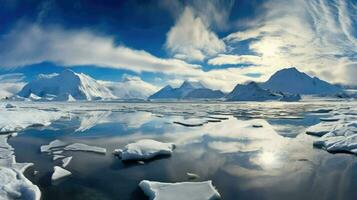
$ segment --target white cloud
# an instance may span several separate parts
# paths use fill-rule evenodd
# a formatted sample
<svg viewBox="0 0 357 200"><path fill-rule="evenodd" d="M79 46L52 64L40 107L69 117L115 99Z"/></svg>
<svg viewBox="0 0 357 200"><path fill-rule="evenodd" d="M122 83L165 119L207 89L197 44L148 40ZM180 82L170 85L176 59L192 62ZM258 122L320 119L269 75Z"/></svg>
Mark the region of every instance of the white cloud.
<svg viewBox="0 0 357 200"><path fill-rule="evenodd" d="M0 75L0 99L2 99L6 97L10 97L19 92L26 83L24 81L24 75L20 73L11 73L13 74L8 74Z"/></svg>
<svg viewBox="0 0 357 200"><path fill-rule="evenodd" d="M140 99L145 99L158 90L158 87L155 86L149 83L144 81L139 77L137 76L133 76L125 75L122 81L120 82L102 81L98 81L103 84L107 87L107 88L111 90L114 95L122 99L129 99L133 98Z"/></svg>
<svg viewBox="0 0 357 200"><path fill-rule="evenodd" d="M179 74L191 72L193 73L198 70L200 66L187 63L181 60L175 59L165 59L156 57L145 51L141 50L135 50L121 45L115 46L112 37L99 36L87 30L66 30L59 27L44 28L36 25L30 26L19 26L6 35L1 38L0 43L0 66L7 67L18 67L48 61L67 66L94 65L101 67L117 68L126 69L137 72L147 71L150 72L162 72L168 74L172 73Z"/></svg>
<svg viewBox="0 0 357 200"><path fill-rule="evenodd" d="M213 65L223 65L228 64L232 65L237 64L252 64L256 65L260 63L261 59L261 57L252 55L233 55L223 54L219 54L218 56L208 60L208 64Z"/></svg>
<svg viewBox="0 0 357 200"><path fill-rule="evenodd" d="M194 61L202 61L208 56L213 56L221 52L225 52L225 45L223 41L219 39L215 33L210 30L207 23L205 24L203 20L196 14L194 9L190 7L186 7L181 15L176 22L176 24L171 28L167 34L166 47L176 58Z"/></svg>
<svg viewBox="0 0 357 200"><path fill-rule="evenodd" d="M238 43L250 39L249 44L249 49L261 59L249 59L247 63L272 69L265 72L272 73L281 68L289 66L296 66L301 70L320 77L331 82L349 83L357 84L354 73L353 73L357 58L357 42L356 35L357 33L353 27L357 26L356 21L352 20L356 18L355 5L349 1L337 0L316 0L306 1L294 0L290 1L280 0L270 0L265 4L266 14L264 17L259 17L255 22L249 23L256 25L245 30L230 34L224 40L229 46L233 47ZM225 64L230 64L234 62L244 64L248 60L231 57L226 57L219 56L214 58L210 62L220 65Z"/></svg>

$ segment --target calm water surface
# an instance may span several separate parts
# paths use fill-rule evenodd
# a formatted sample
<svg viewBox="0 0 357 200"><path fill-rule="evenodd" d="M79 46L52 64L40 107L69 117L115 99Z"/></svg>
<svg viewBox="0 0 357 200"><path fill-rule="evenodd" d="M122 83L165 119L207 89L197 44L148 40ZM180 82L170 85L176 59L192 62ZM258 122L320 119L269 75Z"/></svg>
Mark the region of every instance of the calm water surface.
<svg viewBox="0 0 357 200"><path fill-rule="evenodd" d="M26 171L26 176L41 188L43 199L147 199L137 184L143 179L166 182L192 181L188 179L186 172L198 174L200 178L193 181L212 180L223 199L229 200L244 199L357 199L357 160L355 156L347 154L330 154L320 149L314 149L312 143L315 137L304 134L306 128L319 122L319 117L329 117L328 113L317 114L311 111L318 108L334 107L336 105L296 104L226 104L222 105L216 104L114 104L100 105L95 107L75 109L81 105L70 105L74 109L69 111L69 117L53 122L51 126L40 129L26 129L16 137L10 139L9 143L15 148L17 162L33 162L35 166ZM53 185L50 180L53 167L61 161L52 161L52 156L39 151L40 146L48 143L55 139L59 139L69 142L78 142L107 148L108 153L104 155L82 152L67 152L63 154L74 156L67 168L73 175ZM123 147L128 143L146 138L150 138L166 142L175 142L177 147L171 157L163 157L146 162L144 165L135 163L123 163L111 154L113 149ZM218 122L211 122L198 127L187 127L172 123L177 121L208 119L209 116L227 118ZM263 128L248 128L244 126L251 123L263 123ZM34 170L39 172L33 176Z"/></svg>

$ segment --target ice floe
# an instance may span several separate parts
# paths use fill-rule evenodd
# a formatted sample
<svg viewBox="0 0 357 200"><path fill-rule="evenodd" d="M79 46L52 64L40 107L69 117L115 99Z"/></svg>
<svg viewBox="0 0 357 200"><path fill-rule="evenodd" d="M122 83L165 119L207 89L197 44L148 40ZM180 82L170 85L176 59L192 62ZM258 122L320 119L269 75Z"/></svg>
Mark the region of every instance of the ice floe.
<svg viewBox="0 0 357 200"><path fill-rule="evenodd" d="M139 183L139 186L144 192L151 200L168 200L166 199L175 200L181 200L185 199L196 200L206 200L221 199L220 195L213 185L212 186L212 181L196 182L188 182L170 183L166 183L144 180Z"/></svg>
<svg viewBox="0 0 357 200"><path fill-rule="evenodd" d="M50 152L51 150L52 149L53 149L65 146L68 144L60 140L57 139L52 141L47 145L42 145L40 148L41 152Z"/></svg>
<svg viewBox="0 0 357 200"><path fill-rule="evenodd" d="M31 163L16 163L14 154L13 149L7 142L9 135L0 135L0 198L5 200L10 199L22 199L35 200L39 200L41 196L41 193L38 187L30 182L23 174L23 173L28 167L32 165Z"/></svg>
<svg viewBox="0 0 357 200"><path fill-rule="evenodd" d="M58 119L62 116L62 114L57 112L51 112L34 109L16 108L16 109L1 110L0 121L0 133L6 133L19 131L25 128L35 124L37 125L41 125L45 126L50 125L51 122Z"/></svg>
<svg viewBox="0 0 357 200"><path fill-rule="evenodd" d="M187 172L186 174L189 179L196 179L200 178L200 176L194 173L191 173Z"/></svg>
<svg viewBox="0 0 357 200"><path fill-rule="evenodd" d="M125 146L124 149L115 149L113 153L117 155L123 160L144 160L153 158L160 155L171 155L175 146L173 143L165 143L149 139L144 139L138 141L134 143L131 143Z"/></svg>
<svg viewBox="0 0 357 200"><path fill-rule="evenodd" d="M43 152L48 152L54 154L54 152L63 151L79 151L92 152L96 153L105 154L106 153L106 149L101 147L93 146L81 143L77 143L69 144L60 140L56 139L48 144L49 145L42 145L40 148L42 153Z"/></svg>
<svg viewBox="0 0 357 200"><path fill-rule="evenodd" d="M203 119L184 119L186 120L182 120L174 121L173 123L184 126L191 127L201 126L208 122L207 120Z"/></svg>
<svg viewBox="0 0 357 200"><path fill-rule="evenodd" d="M80 143L73 143L63 148L63 150L68 151L81 151L97 153L102 154L106 154L106 149L101 147L92 146Z"/></svg>
<svg viewBox="0 0 357 200"><path fill-rule="evenodd" d="M53 157L53 161L66 157L62 155L54 155Z"/></svg>
<svg viewBox="0 0 357 200"><path fill-rule="evenodd" d="M321 122L317 124L309 127L309 128L306 129L306 133L310 135L321 136L325 135L326 134L332 130L333 126L337 125L335 124L337 123L329 123L325 122Z"/></svg>
<svg viewBox="0 0 357 200"><path fill-rule="evenodd" d="M68 157L67 157L62 160L62 167L64 167L64 168L68 166L68 165L71 161L72 160L72 156Z"/></svg>
<svg viewBox="0 0 357 200"><path fill-rule="evenodd" d="M9 199L18 199L35 200L39 200L41 195L39 188L35 185L30 182L22 173L22 172L16 169L12 168L4 167L0 166L0 199L6 200Z"/></svg>
<svg viewBox="0 0 357 200"><path fill-rule="evenodd" d="M349 107L345 108L338 108L334 111L336 116L328 118L326 119L338 119L338 121L330 120L330 122L326 121L326 120L308 128L305 133L312 135L319 136L321 137L317 139L313 143L315 147L324 149L329 152L337 153L342 152L357 154L357 118L356 113L357 111L355 107Z"/></svg>
<svg viewBox="0 0 357 200"><path fill-rule="evenodd" d="M58 166L54 166L54 171L51 177L51 180L54 182L58 180L59 180L71 175L72 173L69 171L62 168Z"/></svg>
<svg viewBox="0 0 357 200"><path fill-rule="evenodd" d="M317 147L322 148L330 152L336 152L334 153L343 152L347 152L355 154L357 154L357 121L352 121L354 122L342 123L344 124L339 124L333 127L331 131L327 133L320 138L314 141L314 146Z"/></svg>

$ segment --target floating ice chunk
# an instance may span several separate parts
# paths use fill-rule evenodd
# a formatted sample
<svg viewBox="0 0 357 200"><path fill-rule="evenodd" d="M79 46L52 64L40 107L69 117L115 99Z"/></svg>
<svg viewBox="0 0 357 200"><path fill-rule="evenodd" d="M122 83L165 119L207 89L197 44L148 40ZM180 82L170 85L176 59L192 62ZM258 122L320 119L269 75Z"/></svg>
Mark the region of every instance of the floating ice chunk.
<svg viewBox="0 0 357 200"><path fill-rule="evenodd" d="M322 108L318 109L312 110L309 112L316 113L328 113L334 110L332 109L328 109L330 108L324 109L326 108Z"/></svg>
<svg viewBox="0 0 357 200"><path fill-rule="evenodd" d="M134 143L131 143L125 146L123 150L119 149L114 149L114 153L120 156L122 160L141 160L150 159L160 155L171 155L172 152L175 147L176 146L172 143L164 143L149 139L143 139L145 140L140 140Z"/></svg>
<svg viewBox="0 0 357 200"><path fill-rule="evenodd" d="M178 124L184 126L190 127L201 126L205 124L206 122L207 124L207 120L203 119L187 119L185 120L179 121L175 121L172 123Z"/></svg>
<svg viewBox="0 0 357 200"><path fill-rule="evenodd" d="M50 149L62 147L67 145L68 144L60 140L56 139L57 140L52 141L47 145L42 145L40 148L42 153L43 152L49 152L52 150Z"/></svg>
<svg viewBox="0 0 357 200"><path fill-rule="evenodd" d="M187 172L186 174L189 179L196 179L200 178L200 176L196 174Z"/></svg>
<svg viewBox="0 0 357 200"><path fill-rule="evenodd" d="M62 167L64 167L64 168L68 166L68 165L72 159L72 156L68 157L67 157L62 160Z"/></svg>
<svg viewBox="0 0 357 200"><path fill-rule="evenodd" d="M58 166L54 166L54 171L51 177L51 179L53 182L66 177L71 175L71 172L62 168Z"/></svg>
<svg viewBox="0 0 357 200"><path fill-rule="evenodd" d="M39 200L41 196L41 194L39 188L35 185L34 185L18 170L11 168L4 167L0 166L0 199L6 200L9 199L18 199Z"/></svg>
<svg viewBox="0 0 357 200"><path fill-rule="evenodd" d="M82 151L98 153L102 154L106 154L106 149L101 147L92 146L80 143L73 143L63 148L63 150L70 151Z"/></svg>
<svg viewBox="0 0 357 200"><path fill-rule="evenodd" d="M329 122L334 122L340 120L340 118L336 117L330 117L326 118L320 118L320 121Z"/></svg>
<svg viewBox="0 0 357 200"><path fill-rule="evenodd" d="M326 134L332 130L336 124L337 123L331 123L321 122L321 123L311 126L310 127L306 129L306 133L310 135L318 136L322 136Z"/></svg>
<svg viewBox="0 0 357 200"><path fill-rule="evenodd" d="M63 153L63 150L58 150L60 151L53 151L52 154L56 155L57 154L58 155Z"/></svg>
<svg viewBox="0 0 357 200"><path fill-rule="evenodd" d="M208 116L208 118L220 120L228 120L229 118L229 117L222 115L212 115Z"/></svg>
<svg viewBox="0 0 357 200"><path fill-rule="evenodd" d="M211 181L199 182L188 182L170 183L166 183L144 180L140 182L139 186L144 192L151 200L181 200L185 199L196 200L206 200L221 199L220 195L213 185Z"/></svg>
<svg viewBox="0 0 357 200"><path fill-rule="evenodd" d="M66 156L60 155L54 155L53 157L53 161L57 160L58 159L64 158Z"/></svg>
<svg viewBox="0 0 357 200"><path fill-rule="evenodd" d="M106 149L101 147L92 146L80 143L77 143L69 144L60 140L56 139L48 144L49 145L43 145L39 148L41 148L41 152L49 152L54 154L54 156L58 156L58 153L61 152L61 153L64 151L81 151L92 152L96 153L105 154L106 153Z"/></svg>

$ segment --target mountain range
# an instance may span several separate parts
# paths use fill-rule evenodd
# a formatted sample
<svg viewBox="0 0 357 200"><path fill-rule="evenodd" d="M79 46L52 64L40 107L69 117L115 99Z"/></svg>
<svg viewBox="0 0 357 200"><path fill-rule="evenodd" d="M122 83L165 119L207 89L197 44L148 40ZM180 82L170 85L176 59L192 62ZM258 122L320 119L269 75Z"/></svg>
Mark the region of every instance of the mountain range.
<svg viewBox="0 0 357 200"><path fill-rule="evenodd" d="M222 91L218 90L214 90L207 88L201 83L200 82L184 81L180 87L176 88L172 88L170 85L166 86L160 90L149 97L150 100L157 99L218 99L224 97L225 94Z"/></svg>
<svg viewBox="0 0 357 200"><path fill-rule="evenodd" d="M339 87L331 84L316 77L312 77L294 68L287 68L276 72L265 83L258 83L252 82L245 84L238 84L230 93L226 94L219 90L214 90L206 87L201 82L193 81L184 81L180 87L174 88L168 85L157 91L155 87L143 81L138 77L126 77L120 82L97 81L89 76L82 73L76 73L68 69L58 74L39 75L36 79L26 84L17 94L13 99L20 99L54 101L68 101L85 100L85 101L98 100L133 99L164 100L172 99L173 100L185 100L206 99L234 101L264 101L269 100L292 101L296 101L300 99L300 94L305 95L331 95L342 94L343 90Z"/></svg>

